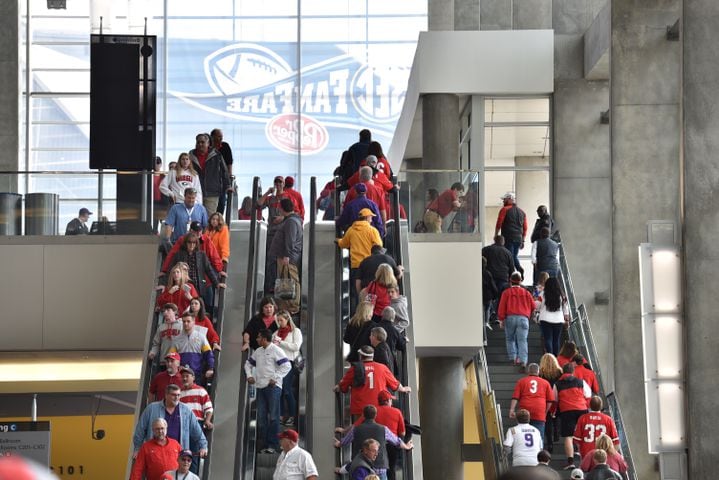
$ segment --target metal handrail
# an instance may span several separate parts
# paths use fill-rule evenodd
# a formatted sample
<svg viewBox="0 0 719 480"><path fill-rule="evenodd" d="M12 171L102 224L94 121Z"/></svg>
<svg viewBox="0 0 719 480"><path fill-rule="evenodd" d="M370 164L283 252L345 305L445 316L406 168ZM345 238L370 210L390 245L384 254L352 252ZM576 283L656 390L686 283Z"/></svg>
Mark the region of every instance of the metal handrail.
<svg viewBox="0 0 719 480"><path fill-rule="evenodd" d="M315 297L314 293L316 280L315 264L316 250L316 231L317 211L315 207L317 196L317 178L313 176L310 180L310 216L308 250L307 295L307 324L305 328L306 359L312 359L314 352L315 308ZM312 419L313 405L313 399L310 389L305 386L305 414L304 431L300 429L299 433L304 440L305 450L313 451L313 423ZM312 361L306 361L306 367L300 379L301 383L304 378L305 385L314 377L314 366Z"/></svg>
<svg viewBox="0 0 719 480"><path fill-rule="evenodd" d="M218 303L215 312L215 328L221 339L225 306L226 289L218 289ZM210 385L207 390L210 397L213 402L215 400L216 386L220 376L219 372L220 370L219 366L221 361L221 352L214 353L215 357L215 374ZM208 444L208 455L205 460L203 465L201 478L205 479L209 478L211 456L212 436L212 430L205 433ZM233 207L233 202L232 195L226 193L227 197L226 206L226 212L231 212ZM228 262L223 265L223 272L227 273ZM229 223L227 223L226 228L229 228Z"/></svg>
<svg viewBox="0 0 719 480"><path fill-rule="evenodd" d="M343 327L347 323L350 310L348 303L350 302L351 288L350 282L344 282L345 260L342 249L337 246L335 250L335 312L337 312L337 322L336 331L339 333L335 349L335 364L340 367L336 369L336 384L340 381L343 375L344 358L342 337ZM336 396L335 407L335 425L346 425L345 409L349 396L338 392ZM333 193L335 197L335 236L340 237L340 229L336 222L342 211L340 186L341 178L335 176L335 189ZM337 448L335 457L337 465L345 465L348 452L348 448Z"/></svg>
<svg viewBox="0 0 719 480"><path fill-rule="evenodd" d="M578 305L575 295L568 264L560 232L556 231L555 236L559 244L560 262L560 281L568 300L572 319L569 330L569 336L577 345L585 356L594 372L599 384L600 392L607 400L610 416L614 419L618 432L623 455L628 467L627 473L630 480L637 480L636 471L630 449L619 402L615 392L606 392L602 376L598 357L587 310L584 304Z"/></svg>
<svg viewBox="0 0 719 480"><path fill-rule="evenodd" d="M234 478L254 479L255 464L256 432L252 425L253 416L252 405L247 381L239 381L239 403L237 417L237 433L234 463ZM246 327L255 311L258 268L258 261L257 257L259 228L257 217L253 208L253 213L250 220L250 227L248 251L248 260L245 299L245 315L242 321ZM252 206L257 204L260 181L259 177L254 177L252 191ZM249 351L241 356L243 365L249 355Z"/></svg>

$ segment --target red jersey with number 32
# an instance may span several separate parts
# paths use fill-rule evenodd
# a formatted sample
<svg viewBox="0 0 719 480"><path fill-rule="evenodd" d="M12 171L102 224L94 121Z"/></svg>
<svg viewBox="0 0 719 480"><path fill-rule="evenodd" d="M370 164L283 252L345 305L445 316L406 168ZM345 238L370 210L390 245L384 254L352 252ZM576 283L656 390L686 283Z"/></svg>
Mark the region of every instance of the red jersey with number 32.
<svg viewBox="0 0 719 480"><path fill-rule="evenodd" d="M347 392L348 388L352 386L351 390L350 411L351 414L362 414L364 406L370 405L379 406L378 397L379 392L387 389L388 385L393 390L397 390L400 384L399 382L385 365L373 361L371 362L364 362L365 378L364 384L359 387L353 387L352 384L354 376L354 365L346 372L339 384L340 388L342 392Z"/></svg>
<svg viewBox="0 0 719 480"><path fill-rule="evenodd" d="M613 419L607 415L600 412L590 411L579 418L576 425L574 435L574 440L579 446L581 456L584 457L587 453L596 448L596 439L603 433L609 436L615 444L619 443L617 430Z"/></svg>
<svg viewBox="0 0 719 480"><path fill-rule="evenodd" d="M554 401L554 396L552 388L547 380L534 375L530 375L522 378L517 383L513 392L512 399L518 400L518 409L525 409L529 411L530 415L530 420L541 421L546 421L547 404Z"/></svg>

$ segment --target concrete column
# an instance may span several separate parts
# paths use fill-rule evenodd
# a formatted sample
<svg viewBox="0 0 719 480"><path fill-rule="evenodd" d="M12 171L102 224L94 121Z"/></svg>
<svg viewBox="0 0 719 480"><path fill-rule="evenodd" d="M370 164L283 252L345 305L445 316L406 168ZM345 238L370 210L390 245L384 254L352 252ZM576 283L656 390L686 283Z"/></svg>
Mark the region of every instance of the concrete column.
<svg viewBox="0 0 719 480"><path fill-rule="evenodd" d="M687 360L686 372L688 403L687 407L689 452L688 456L689 478L708 478L716 476L716 446L719 433L719 416L706 413L714 410L717 393L716 382L711 380L716 370L715 338L716 334L716 313L719 308L719 299L707 285L707 279L713 278L719 269L719 247L716 243L716 227L719 223L719 199L715 191L719 181L719 172L716 167L716 153L719 148L719 139L715 134L719 125L719 111L715 100L719 92L719 67L716 61L716 46L719 41L719 31L716 27L719 20L719 5L711 0L684 0L682 35L683 39L684 123L684 168L685 178L684 193L685 209L683 234L684 238L685 295L684 302L686 326Z"/></svg>
<svg viewBox="0 0 719 480"><path fill-rule="evenodd" d="M463 466L459 447L463 442L463 407L464 371L461 358L445 357L425 357L419 359L419 396L420 418L422 429L422 446L423 476L428 479L463 480Z"/></svg>
<svg viewBox="0 0 719 480"><path fill-rule="evenodd" d="M455 0L428 0L428 30L433 31L450 31L454 30L455 18Z"/></svg>
<svg viewBox="0 0 719 480"><path fill-rule="evenodd" d="M638 260L637 245L646 241L646 221L658 219L678 220L680 199L680 106L681 44L666 40L666 26L674 23L680 16L681 0L671 0L660 2L612 0L611 83L612 189L613 212L612 247L613 254L612 297L614 316L615 383L631 443L638 477L644 479L658 478L655 458L646 452L647 440L642 361Z"/></svg>
<svg viewBox="0 0 719 480"><path fill-rule="evenodd" d="M578 2L574 0L555 0L552 9L555 38L555 87L553 99L553 203L550 207L562 235L577 299L587 307L601 364L606 390L613 391L613 336L611 310L606 300L610 289L612 268L611 235L611 167L609 126L600 123L600 113L609 109L609 81L588 81L583 74L583 46L585 34L598 14L600 6L590 2ZM610 33L608 26L603 34L609 37ZM601 297L602 301L596 302L594 297Z"/></svg>
<svg viewBox="0 0 719 480"><path fill-rule="evenodd" d="M459 134L460 130L459 115L459 104L458 97L453 94L429 94L422 97L422 118L423 124L422 143L423 155L422 168L443 169L457 169L459 165Z"/></svg>
<svg viewBox="0 0 719 480"><path fill-rule="evenodd" d="M19 97L20 93L18 48L19 40L18 1L13 1L0 2L0 45L0 83L3 87L0 91L0 142L0 151L5 152L0 157L0 170L9 171L14 171L18 169L19 113ZM0 174L0 191L9 192L17 192L16 178Z"/></svg>
<svg viewBox="0 0 719 480"><path fill-rule="evenodd" d="M460 31L463 30L480 30L480 0L454 0L454 30Z"/></svg>

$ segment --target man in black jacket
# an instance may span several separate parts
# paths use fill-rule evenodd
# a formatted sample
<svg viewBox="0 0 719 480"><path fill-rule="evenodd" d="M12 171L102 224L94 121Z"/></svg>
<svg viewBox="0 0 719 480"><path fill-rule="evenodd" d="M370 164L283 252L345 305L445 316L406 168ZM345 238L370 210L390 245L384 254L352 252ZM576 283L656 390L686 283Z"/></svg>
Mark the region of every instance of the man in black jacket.
<svg viewBox="0 0 719 480"><path fill-rule="evenodd" d="M538 217L535 223L530 239L530 243L537 241L540 237L540 233L542 228L546 227L550 229L550 234L554 232L555 228L554 221L550 215L546 206L540 205L537 209L537 213Z"/></svg>
<svg viewBox="0 0 719 480"><path fill-rule="evenodd" d="M270 288L274 287L275 281L281 273L286 278L291 278L295 284L295 299L285 300L286 304L279 307L287 309L290 313L295 314L299 312L300 302L300 283L298 267L302 260L303 228L302 220L294 211L294 203L288 198L284 198L280 201L281 211L284 219L280 224L272 240L267 256L269 264L269 283Z"/></svg>
<svg viewBox="0 0 719 480"><path fill-rule="evenodd" d="M210 138L208 134L202 133L196 136L196 148L190 151L189 155L195 169L199 173L202 190L203 204L208 211L208 215L216 211L218 206L219 197L227 192L232 191L230 178L227 166L222 156L218 150L214 149L210 149Z"/></svg>
<svg viewBox="0 0 719 480"><path fill-rule="evenodd" d="M65 235L85 235L89 234L89 230L86 224L92 214L87 208L83 207L79 211L78 217L72 220L67 224L66 229Z"/></svg>

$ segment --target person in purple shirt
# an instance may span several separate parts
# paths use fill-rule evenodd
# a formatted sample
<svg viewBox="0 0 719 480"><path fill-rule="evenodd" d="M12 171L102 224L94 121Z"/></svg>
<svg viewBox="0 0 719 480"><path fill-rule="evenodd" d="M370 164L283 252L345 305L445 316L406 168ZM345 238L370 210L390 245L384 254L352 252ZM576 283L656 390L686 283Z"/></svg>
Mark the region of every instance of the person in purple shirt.
<svg viewBox="0 0 719 480"><path fill-rule="evenodd" d="M336 223L341 229L346 231L358 217L360 210L366 208L370 209L375 216L371 218L371 223L379 232L381 237L385 237L385 227L377 204L366 196L367 188L364 183L357 183L354 187L357 193L357 197L346 204L341 214Z"/></svg>

